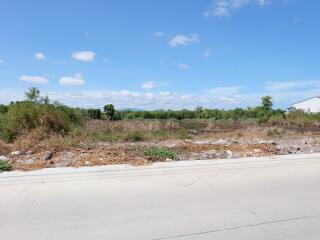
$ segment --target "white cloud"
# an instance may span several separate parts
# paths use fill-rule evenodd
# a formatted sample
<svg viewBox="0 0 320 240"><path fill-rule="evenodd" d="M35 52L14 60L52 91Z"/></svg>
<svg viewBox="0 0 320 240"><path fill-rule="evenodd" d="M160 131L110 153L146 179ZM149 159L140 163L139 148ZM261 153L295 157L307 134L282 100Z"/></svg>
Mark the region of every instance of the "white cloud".
<svg viewBox="0 0 320 240"><path fill-rule="evenodd" d="M217 16L229 16L229 9L221 7L219 7L214 10L214 15Z"/></svg>
<svg viewBox="0 0 320 240"><path fill-rule="evenodd" d="M169 41L169 45L172 47L176 47L180 45L186 45L191 43L195 43L199 41L199 38L197 34L192 34L188 36L182 35L177 35L174 37Z"/></svg>
<svg viewBox="0 0 320 240"><path fill-rule="evenodd" d="M124 97L139 97L140 95L140 93L138 92L132 92L128 90L122 90L119 92L111 92L111 94L116 96L118 95Z"/></svg>
<svg viewBox="0 0 320 240"><path fill-rule="evenodd" d="M161 37L165 36L165 33L159 31L154 33L153 32L153 36L157 37Z"/></svg>
<svg viewBox="0 0 320 240"><path fill-rule="evenodd" d="M58 101L64 104L77 107L92 108L97 108L102 106L107 102L113 103L117 109L130 108L136 108L149 110L156 109L194 109L198 106L202 106L205 108L229 109L239 107L258 106L261 102L261 97L267 95L272 96L275 107L281 107L285 109L293 103L302 100L319 95L320 91L320 84L317 86L309 84L309 88L296 88L283 91L270 91L263 89L250 92L245 87L239 86L223 86L204 91L195 91L187 93L171 92L157 92L153 91L143 92L134 92L129 90L113 91L108 90L88 91L78 91L73 88L66 88L56 92L52 91L48 92L42 92L42 95L48 95L50 99ZM0 103L6 103L23 99L25 89L6 89L0 88Z"/></svg>
<svg viewBox="0 0 320 240"><path fill-rule="evenodd" d="M266 89L270 91L285 91L295 89L317 88L320 87L320 80L312 80L308 81L291 81L279 82L281 81L275 82L266 82L265 85Z"/></svg>
<svg viewBox="0 0 320 240"><path fill-rule="evenodd" d="M210 57L212 53L212 49L208 48L209 49L205 49L205 51L203 53L204 58L209 58Z"/></svg>
<svg viewBox="0 0 320 240"><path fill-rule="evenodd" d="M260 5L263 6L269 3L269 0L257 0Z"/></svg>
<svg viewBox="0 0 320 240"><path fill-rule="evenodd" d="M20 77L19 80L22 81L28 82L31 83L43 84L48 82L48 79L44 77L40 76L30 76L24 75Z"/></svg>
<svg viewBox="0 0 320 240"><path fill-rule="evenodd" d="M238 9L249 4L257 4L257 5L262 7L268 4L270 2L267 0L214 0L211 5L203 14L206 17L214 16L221 17L227 17L229 16L231 11Z"/></svg>
<svg viewBox="0 0 320 240"><path fill-rule="evenodd" d="M38 52L34 54L34 57L38 60L43 60L47 57L46 56L45 54L41 52Z"/></svg>
<svg viewBox="0 0 320 240"><path fill-rule="evenodd" d="M74 86L81 85L85 84L85 81L80 73L77 74L76 73L73 77L67 76L62 77L59 79L59 83L60 85L69 86Z"/></svg>
<svg viewBox="0 0 320 240"><path fill-rule="evenodd" d="M208 93L218 97L221 97L234 96L240 93L244 88L245 87L240 86L228 86L226 87L218 87L207 90Z"/></svg>
<svg viewBox="0 0 320 240"><path fill-rule="evenodd" d="M159 92L159 96L166 97L168 97L172 94L168 91L164 91L166 92Z"/></svg>
<svg viewBox="0 0 320 240"><path fill-rule="evenodd" d="M95 58L96 54L92 51L79 51L72 53L72 58L78 61L80 61L91 62L95 60Z"/></svg>
<svg viewBox="0 0 320 240"><path fill-rule="evenodd" d="M178 67L181 69L185 70L190 68L190 65L181 63L177 65L179 66Z"/></svg>
<svg viewBox="0 0 320 240"><path fill-rule="evenodd" d="M130 108L136 108L149 110L154 109L194 109L198 106L203 106L209 108L225 108L227 109L240 104L245 106L249 102L238 96L232 97L229 95L225 96L217 96L210 94L207 92L199 92L190 94L166 92L147 92L149 93L134 92L127 90L122 90L120 91L86 91L79 93L71 93L65 94L60 92L55 94L49 94L50 98L69 105L83 107L97 107L101 106L107 102L113 103L117 109ZM258 102L260 101L258 97Z"/></svg>
<svg viewBox="0 0 320 240"><path fill-rule="evenodd" d="M206 108L221 108L228 109L241 106L253 106L260 103L260 95L243 95L243 96L227 94L223 96L211 94L207 92L180 93L170 92L151 92L145 93L137 92L133 92L129 90L113 91L104 90L96 91L76 91L73 89L54 92L42 92L43 95L48 95L51 100L60 102L70 106L88 108L97 108L102 106L107 102L113 103L117 109L130 108L136 108L149 110L156 109L194 109L198 106L202 106ZM25 89L0 89L0 103L6 103L23 99Z"/></svg>
<svg viewBox="0 0 320 240"><path fill-rule="evenodd" d="M144 89L152 89L156 87L157 85L157 83L152 81L146 81L148 82L144 82L141 87Z"/></svg>

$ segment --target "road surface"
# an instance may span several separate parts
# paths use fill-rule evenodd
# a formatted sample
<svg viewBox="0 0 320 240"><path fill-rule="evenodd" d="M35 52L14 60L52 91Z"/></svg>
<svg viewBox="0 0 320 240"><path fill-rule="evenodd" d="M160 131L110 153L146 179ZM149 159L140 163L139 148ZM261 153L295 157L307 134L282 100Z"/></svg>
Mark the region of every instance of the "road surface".
<svg viewBox="0 0 320 240"><path fill-rule="evenodd" d="M308 155L280 156L269 158L254 158L231 160L197 161L165 163L158 163L152 166L140 167L117 166L71 169L47 169L39 171L23 173L15 172L0 174L0 239L7 240L127 240L165 240L169 239L182 240L256 240L263 239L270 240L277 239L320 240L320 154L310 154Z"/></svg>

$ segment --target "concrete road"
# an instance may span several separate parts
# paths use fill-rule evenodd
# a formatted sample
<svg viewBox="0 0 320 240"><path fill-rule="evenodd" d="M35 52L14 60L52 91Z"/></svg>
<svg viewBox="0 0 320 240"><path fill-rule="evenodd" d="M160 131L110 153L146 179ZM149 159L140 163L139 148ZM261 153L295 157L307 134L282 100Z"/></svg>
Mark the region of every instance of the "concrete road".
<svg viewBox="0 0 320 240"><path fill-rule="evenodd" d="M272 239L320 240L320 154L301 155L231 160L197 161L166 163L159 163L151 166L134 168L126 166L119 166L71 169L49 169L33 172L22 173L14 172L0 174L0 240L105 240L130 239L144 240L167 239L190 240L247 240Z"/></svg>

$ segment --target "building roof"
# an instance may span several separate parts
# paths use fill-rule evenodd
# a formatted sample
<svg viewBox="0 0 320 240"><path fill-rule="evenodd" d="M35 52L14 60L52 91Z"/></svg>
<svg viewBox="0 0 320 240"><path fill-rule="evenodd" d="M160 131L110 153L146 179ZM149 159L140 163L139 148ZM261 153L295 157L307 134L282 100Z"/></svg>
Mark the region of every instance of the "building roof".
<svg viewBox="0 0 320 240"><path fill-rule="evenodd" d="M300 101L290 105L290 107L291 107L297 104L310 100L316 98L320 99L320 96L316 96L314 97L313 97Z"/></svg>

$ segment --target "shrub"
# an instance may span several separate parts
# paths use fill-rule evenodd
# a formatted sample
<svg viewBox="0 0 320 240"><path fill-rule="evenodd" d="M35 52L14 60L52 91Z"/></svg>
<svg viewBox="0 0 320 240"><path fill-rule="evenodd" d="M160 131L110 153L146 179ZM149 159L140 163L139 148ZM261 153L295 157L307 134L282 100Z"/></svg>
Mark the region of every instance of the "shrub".
<svg viewBox="0 0 320 240"><path fill-rule="evenodd" d="M268 123L269 123L274 126L283 125L285 123L285 119L283 115L281 114L276 114L278 115L274 115L269 118Z"/></svg>
<svg viewBox="0 0 320 240"><path fill-rule="evenodd" d="M293 111L288 113L287 116L287 120L290 126L291 125L299 127L311 127L315 126L317 121L316 116L317 115L306 113L300 110L296 110L298 111Z"/></svg>
<svg viewBox="0 0 320 240"><path fill-rule="evenodd" d="M182 129L178 131L176 135L176 138L181 140L192 139L193 137L189 134L188 130L184 129Z"/></svg>
<svg viewBox="0 0 320 240"><path fill-rule="evenodd" d="M92 119L101 119L101 116L102 114L100 109L88 109L87 112L87 116Z"/></svg>
<svg viewBox="0 0 320 240"><path fill-rule="evenodd" d="M3 161L0 160L0 172L3 171L10 171L11 170L11 166L10 163Z"/></svg>
<svg viewBox="0 0 320 240"><path fill-rule="evenodd" d="M151 148L147 150L144 153L146 156L160 160L164 160L168 158L173 160L177 160L178 159L177 154L173 151L168 149L162 148Z"/></svg>
<svg viewBox="0 0 320 240"><path fill-rule="evenodd" d="M7 113L8 111L8 106L1 104L0 105L0 115L3 114Z"/></svg>
<svg viewBox="0 0 320 240"><path fill-rule="evenodd" d="M282 135L282 133L284 133L283 129L281 132L280 129L276 128L271 128L267 130L266 135L270 137L278 137Z"/></svg>
<svg viewBox="0 0 320 240"><path fill-rule="evenodd" d="M16 136L21 134L32 129L40 128L47 132L66 133L70 130L73 125L78 125L81 123L80 114L74 112L69 108L61 105L43 104L34 103L30 101L22 101L22 102L11 104L8 109L8 112L0 118L0 136L4 141L8 142L12 142L15 137Z"/></svg>

